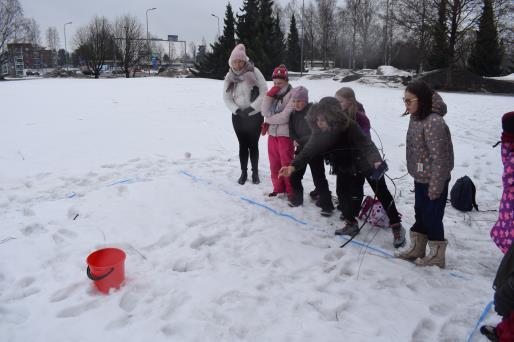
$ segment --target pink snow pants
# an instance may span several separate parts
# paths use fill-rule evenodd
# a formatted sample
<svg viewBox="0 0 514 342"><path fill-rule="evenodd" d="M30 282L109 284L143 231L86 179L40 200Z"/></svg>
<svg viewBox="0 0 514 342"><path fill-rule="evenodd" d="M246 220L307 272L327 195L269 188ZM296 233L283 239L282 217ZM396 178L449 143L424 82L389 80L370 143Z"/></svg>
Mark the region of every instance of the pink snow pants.
<svg viewBox="0 0 514 342"><path fill-rule="evenodd" d="M273 192L280 193L286 192L289 197L293 195L293 191L291 185L289 177L278 177L278 174L281 167L285 166L289 166L294 156L294 148L293 141L288 137L282 137L268 136L268 153L270 165L272 184L273 182Z"/></svg>

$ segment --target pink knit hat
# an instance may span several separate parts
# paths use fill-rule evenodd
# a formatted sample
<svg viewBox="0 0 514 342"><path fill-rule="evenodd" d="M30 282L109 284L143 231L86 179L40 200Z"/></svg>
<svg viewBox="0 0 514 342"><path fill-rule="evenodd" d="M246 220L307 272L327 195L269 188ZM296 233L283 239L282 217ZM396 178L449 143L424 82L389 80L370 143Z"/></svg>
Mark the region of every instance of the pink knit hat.
<svg viewBox="0 0 514 342"><path fill-rule="evenodd" d="M301 86L297 86L299 87L295 87L292 91L292 99L295 100L302 101L306 103L308 103L308 91L305 87Z"/></svg>
<svg viewBox="0 0 514 342"><path fill-rule="evenodd" d="M238 44L233 50L231 54L229 59L229 63L231 63L235 60L248 61L248 58L245 51L245 47L244 44Z"/></svg>

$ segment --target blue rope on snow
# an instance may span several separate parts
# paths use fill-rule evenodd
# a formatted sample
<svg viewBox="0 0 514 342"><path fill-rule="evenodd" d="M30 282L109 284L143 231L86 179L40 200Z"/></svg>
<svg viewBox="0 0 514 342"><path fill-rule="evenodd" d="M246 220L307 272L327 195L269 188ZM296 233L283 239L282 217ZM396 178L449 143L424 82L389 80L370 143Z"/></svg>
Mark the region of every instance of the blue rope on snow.
<svg viewBox="0 0 514 342"><path fill-rule="evenodd" d="M269 211L275 215L289 219L299 224L314 227L313 225L309 224L309 222L300 220L292 215L286 213L280 212L267 205L248 198L243 196L239 196L239 198L244 201L248 203L265 209ZM363 247L381 254L389 258L394 258L394 255L388 252L375 247L370 246L367 244L354 240L350 241L356 246ZM181 174L190 177L193 181L203 183L209 185L213 185L212 183L185 171L180 171ZM219 190L229 195L234 196L238 196L223 189L219 188ZM350 240L342 236L341 236L342 239Z"/></svg>
<svg viewBox="0 0 514 342"><path fill-rule="evenodd" d="M482 313L473 330L469 336L467 340L467 342L470 342L472 339L479 326L486 317L489 312L490 311L492 306L494 303L494 301L492 301L488 303Z"/></svg>

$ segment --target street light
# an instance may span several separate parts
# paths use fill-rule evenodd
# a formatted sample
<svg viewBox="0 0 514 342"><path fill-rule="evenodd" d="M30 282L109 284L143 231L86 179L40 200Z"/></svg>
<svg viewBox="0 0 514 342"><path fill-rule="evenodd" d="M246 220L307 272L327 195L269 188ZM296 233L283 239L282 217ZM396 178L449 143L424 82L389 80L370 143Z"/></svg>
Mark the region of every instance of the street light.
<svg viewBox="0 0 514 342"><path fill-rule="evenodd" d="M218 39L220 36L220 30L219 21L219 17L216 15L211 13L211 17L212 16L217 18L218 30Z"/></svg>
<svg viewBox="0 0 514 342"><path fill-rule="evenodd" d="M302 0L302 10L301 21L302 27L301 40L302 38L301 45L301 78L303 75L304 63L303 58L304 60L304 0Z"/></svg>
<svg viewBox="0 0 514 342"><path fill-rule="evenodd" d="M67 63L67 52L66 35L66 25L69 25L73 23L71 22L69 22L64 24L64 33L65 49L65 62L66 70L68 70Z"/></svg>
<svg viewBox="0 0 514 342"><path fill-rule="evenodd" d="M149 57L150 58L151 58L150 49L149 38L148 21L148 12L154 10L156 10L155 6L154 8L146 9L146 16L147 40L147 50ZM149 68L149 72L150 74L150 70ZM151 63L151 60L150 61Z"/></svg>

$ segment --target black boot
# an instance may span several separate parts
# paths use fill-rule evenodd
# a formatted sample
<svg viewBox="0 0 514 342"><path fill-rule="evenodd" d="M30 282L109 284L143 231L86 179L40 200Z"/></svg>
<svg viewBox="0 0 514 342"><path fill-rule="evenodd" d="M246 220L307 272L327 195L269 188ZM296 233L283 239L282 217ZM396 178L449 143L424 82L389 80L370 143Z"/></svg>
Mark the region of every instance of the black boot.
<svg viewBox="0 0 514 342"><path fill-rule="evenodd" d="M260 179L258 173L258 171L254 170L256 171L252 171L252 183L255 184L260 184Z"/></svg>
<svg viewBox="0 0 514 342"><path fill-rule="evenodd" d="M247 172L246 170L242 170L242 172L240 178L239 177L238 182L240 185L244 185L247 179Z"/></svg>

